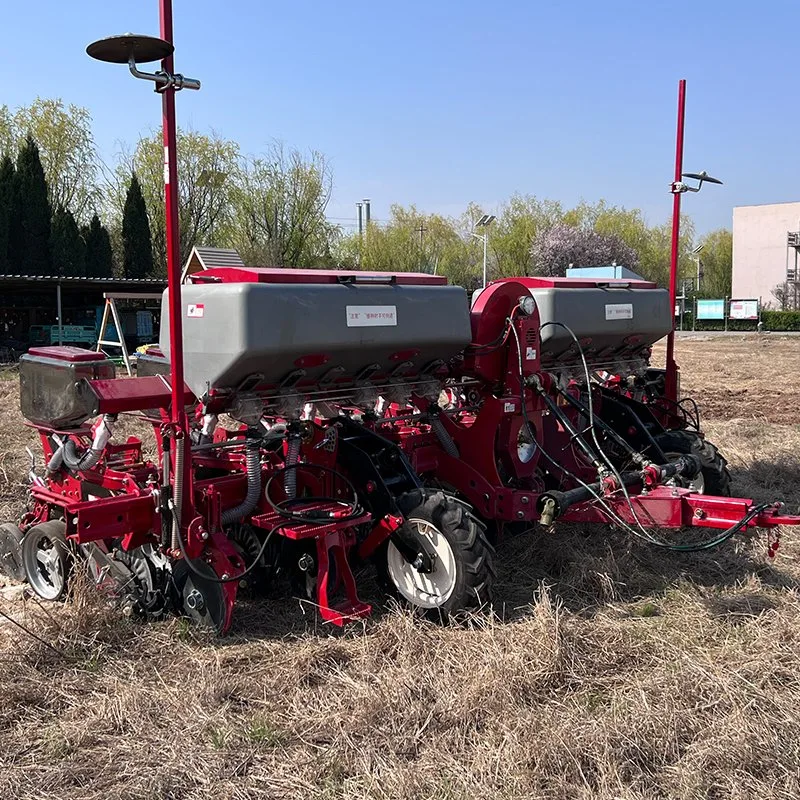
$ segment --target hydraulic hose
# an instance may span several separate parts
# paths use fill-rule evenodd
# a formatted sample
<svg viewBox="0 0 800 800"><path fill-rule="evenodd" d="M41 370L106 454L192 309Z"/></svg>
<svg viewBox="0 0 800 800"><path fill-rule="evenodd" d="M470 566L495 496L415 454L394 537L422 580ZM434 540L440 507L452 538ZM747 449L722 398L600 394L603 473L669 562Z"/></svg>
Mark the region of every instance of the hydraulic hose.
<svg viewBox="0 0 800 800"><path fill-rule="evenodd" d="M300 437L297 433L288 435L287 446L287 454L285 462L286 470L284 474L284 489L287 500L295 500L297 493L297 470L293 468L297 465L299 457L301 442Z"/></svg>
<svg viewBox="0 0 800 800"><path fill-rule="evenodd" d="M221 517L221 525L226 526L238 521L250 513L257 505L261 491L260 439L254 435L248 435L245 445L245 451L247 482L247 492L244 500L240 505L222 512Z"/></svg>
<svg viewBox="0 0 800 800"><path fill-rule="evenodd" d="M643 466L647 460L608 424L601 418L595 417L594 420L596 425L610 438L619 446L626 451L633 461L639 466ZM574 397L565 389L557 385L556 390L569 404L583 415L589 418L589 409L578 399Z"/></svg>
<svg viewBox="0 0 800 800"><path fill-rule="evenodd" d="M46 466L47 472L51 474L56 472L59 470L63 463L64 444L62 442L55 451Z"/></svg>
<svg viewBox="0 0 800 800"><path fill-rule="evenodd" d="M436 435L442 447L447 454L452 457L458 459L460 456L458 449L453 439L445 428L437 410L430 415L429 424Z"/></svg>
<svg viewBox="0 0 800 800"><path fill-rule="evenodd" d="M584 485L565 491L550 490L546 492L539 498L538 507L542 517L542 524L550 524L556 518L567 511L571 506L595 498L604 492L604 483L599 481L593 484ZM676 475L687 476L693 476L697 473L699 461L695 456L687 455L680 457L677 461L663 465L657 468L662 479L672 477ZM619 477L622 481L618 488L645 484L645 478L642 472L619 472Z"/></svg>
<svg viewBox="0 0 800 800"><path fill-rule="evenodd" d="M569 419L552 399L547 391L542 384L538 376L533 376L530 383L541 397L554 417L558 420L570 437L570 440L575 442L584 455L598 471L605 471L605 466L598 455L584 439L581 433L576 430Z"/></svg>
<svg viewBox="0 0 800 800"><path fill-rule="evenodd" d="M70 439L62 443L53 455L47 465L48 472L55 472L61 467L62 463L69 469L73 471L82 471L91 469L99 462L107 445L113 434L113 429L116 415L105 414L95 429L92 444L89 449L81 452L74 440Z"/></svg>

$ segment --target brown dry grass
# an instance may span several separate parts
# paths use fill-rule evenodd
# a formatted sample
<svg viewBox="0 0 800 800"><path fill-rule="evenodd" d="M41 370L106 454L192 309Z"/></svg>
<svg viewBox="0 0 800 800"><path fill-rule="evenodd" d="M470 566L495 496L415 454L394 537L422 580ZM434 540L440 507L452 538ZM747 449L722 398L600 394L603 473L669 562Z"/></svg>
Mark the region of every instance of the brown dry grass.
<svg viewBox="0 0 800 800"><path fill-rule="evenodd" d="M7 624L0 625L0 798L393 798L452 800L459 798L797 798L800 790L800 536L787 530L777 560L769 564L763 538L742 539L711 554L688 557L653 552L605 529L558 529L555 534L534 533L510 540L500 553L496 616L463 629L441 629L392 610L341 633L322 627L288 598L242 604L232 637L216 642L177 620L148 625L125 622L79 586L71 604L41 608L31 599L0 599L1 609L17 616L62 652L61 656ZM800 341L735 339L678 342L684 388L694 388L705 401L706 430L730 458L736 492L762 499L780 496L795 509L800 503L800 432L794 410ZM28 466L22 447L33 438L19 427L15 383L0 381L0 514L17 513L22 497L17 482ZM723 389L748 389L744 403L726 401Z"/></svg>

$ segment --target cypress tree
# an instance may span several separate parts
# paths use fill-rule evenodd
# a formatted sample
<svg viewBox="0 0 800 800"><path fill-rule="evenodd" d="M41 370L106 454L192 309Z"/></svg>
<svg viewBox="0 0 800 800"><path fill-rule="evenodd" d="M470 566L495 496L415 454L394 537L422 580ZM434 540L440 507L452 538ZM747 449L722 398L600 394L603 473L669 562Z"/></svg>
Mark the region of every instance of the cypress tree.
<svg viewBox="0 0 800 800"><path fill-rule="evenodd" d="M85 265L85 247L75 220L71 212L59 206L52 221L50 247L53 267L57 275L72 276L81 276L86 274Z"/></svg>
<svg viewBox="0 0 800 800"><path fill-rule="evenodd" d="M109 233L101 223L96 212L92 218L89 225L83 228L82 234L85 245L85 252L86 274L92 277L112 277L113 271L113 257Z"/></svg>
<svg viewBox="0 0 800 800"><path fill-rule="evenodd" d="M126 278L145 278L153 273L153 259L151 233L145 203L137 175L133 173L126 197L123 214L122 229L124 274Z"/></svg>
<svg viewBox="0 0 800 800"><path fill-rule="evenodd" d="M12 223L17 221L14 199L15 171L14 165L10 157L6 154L0 162L0 274L11 274L15 273L15 266L10 259L11 253Z"/></svg>
<svg viewBox="0 0 800 800"><path fill-rule="evenodd" d="M40 275L51 274L51 265L49 248L51 229L51 210L48 198L48 189L41 162L38 147L32 136L28 135L18 155L15 182L15 198L19 213L20 225L19 252L11 252L20 261L15 267L21 274ZM12 246L12 251L18 249Z"/></svg>

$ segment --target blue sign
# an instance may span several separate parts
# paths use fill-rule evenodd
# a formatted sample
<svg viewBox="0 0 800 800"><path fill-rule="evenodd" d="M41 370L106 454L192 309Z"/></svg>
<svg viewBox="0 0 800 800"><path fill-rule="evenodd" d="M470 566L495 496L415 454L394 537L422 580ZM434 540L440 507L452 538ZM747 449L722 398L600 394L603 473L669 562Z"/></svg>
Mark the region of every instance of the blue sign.
<svg viewBox="0 0 800 800"><path fill-rule="evenodd" d="M724 299L715 300L697 300L697 319L702 320L721 320L725 318L725 303Z"/></svg>

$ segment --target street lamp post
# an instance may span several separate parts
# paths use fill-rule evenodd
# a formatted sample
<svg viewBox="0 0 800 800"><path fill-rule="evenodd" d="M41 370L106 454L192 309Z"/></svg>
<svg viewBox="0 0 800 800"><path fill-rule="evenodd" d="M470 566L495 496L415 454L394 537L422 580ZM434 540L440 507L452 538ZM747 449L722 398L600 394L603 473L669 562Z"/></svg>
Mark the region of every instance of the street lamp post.
<svg viewBox="0 0 800 800"><path fill-rule="evenodd" d="M172 0L159 0L161 38L135 34L108 37L90 44L86 50L91 57L110 63L126 64L134 77L153 82L162 100L162 115L166 222L167 270L169 297L169 328L170 354L172 463L175 470L168 470L180 499L176 496L176 512L178 521L185 526L188 522L186 511L191 507L191 498L176 488L188 485L190 460L183 458L188 438L188 419L184 409L184 378L179 250L175 93L182 89L200 89L200 82L174 72ZM141 72L137 66L154 61L161 61L161 69L154 73Z"/></svg>
<svg viewBox="0 0 800 800"><path fill-rule="evenodd" d="M700 254L704 247L704 244L699 244L692 252L696 259L696 283L695 288L696 292L699 292L703 275L702 268L702 264Z"/></svg>
<svg viewBox="0 0 800 800"><path fill-rule="evenodd" d="M674 179L670 186L670 191L673 195L673 210L669 288L670 298L670 312L672 320L671 330L667 339L665 397L675 403L678 399L677 365L674 358L675 322L675 309L677 297L677 282L679 247L681 195L686 192L698 192L704 183L720 184L723 182L708 175L705 171L698 173L682 173L684 134L686 80L679 80L675 168ZM698 180L698 186L691 186L683 182L683 178Z"/></svg>
<svg viewBox="0 0 800 800"><path fill-rule="evenodd" d="M484 228L484 234L477 234L472 231L470 235L483 242L483 279L482 288L485 288L487 284L487 269L488 247L488 228L497 217L494 215L485 214L476 222L475 227L480 227Z"/></svg>

